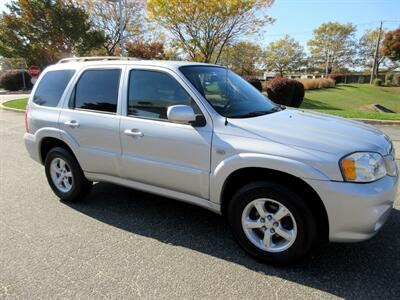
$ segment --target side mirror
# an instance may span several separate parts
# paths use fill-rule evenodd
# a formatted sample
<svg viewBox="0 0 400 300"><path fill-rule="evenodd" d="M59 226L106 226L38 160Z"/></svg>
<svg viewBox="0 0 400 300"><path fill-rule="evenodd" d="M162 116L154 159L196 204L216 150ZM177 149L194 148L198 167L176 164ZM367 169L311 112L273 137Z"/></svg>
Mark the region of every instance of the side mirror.
<svg viewBox="0 0 400 300"><path fill-rule="evenodd" d="M167 116L169 121L188 124L196 121L196 116L191 106L183 105L176 105L168 107L167 112Z"/></svg>

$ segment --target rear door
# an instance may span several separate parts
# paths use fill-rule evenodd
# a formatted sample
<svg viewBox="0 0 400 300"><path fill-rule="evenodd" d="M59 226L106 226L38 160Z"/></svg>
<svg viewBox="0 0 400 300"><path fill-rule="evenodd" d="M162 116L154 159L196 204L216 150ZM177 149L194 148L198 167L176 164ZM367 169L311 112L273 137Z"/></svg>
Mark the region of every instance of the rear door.
<svg viewBox="0 0 400 300"><path fill-rule="evenodd" d="M121 169L123 176L135 181L189 194L207 199L209 195L209 181L212 126L209 116L205 123L196 125L173 123L167 119L167 108L172 105L182 104L191 105L198 116L206 117L188 90L184 86L184 82L170 70L140 67L127 68L126 79L128 88L126 97L127 101L123 108L123 113L120 130L122 149L122 164Z"/></svg>
<svg viewBox="0 0 400 300"><path fill-rule="evenodd" d="M107 65L106 67L89 67L82 70L72 92L68 105L62 109L59 120L60 126L78 146L78 152L79 160L84 171L89 172L111 175L119 175L118 169L121 148L119 134L119 124L120 118L117 113L118 109L118 101L120 97L120 91L122 83L121 79L124 67Z"/></svg>

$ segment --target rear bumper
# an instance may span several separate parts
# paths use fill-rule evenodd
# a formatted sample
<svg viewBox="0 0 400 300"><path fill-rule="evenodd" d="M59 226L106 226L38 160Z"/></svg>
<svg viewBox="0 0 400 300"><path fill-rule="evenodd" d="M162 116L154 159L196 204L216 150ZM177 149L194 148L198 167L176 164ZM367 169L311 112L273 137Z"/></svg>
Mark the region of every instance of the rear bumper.
<svg viewBox="0 0 400 300"><path fill-rule="evenodd" d="M329 240L333 242L353 242L362 241L370 238L376 234L381 228L388 218L392 209L396 196L398 185L398 177L391 177L387 176L375 182L366 184L311 180L306 180L317 192L320 196L325 206L328 215L329 223Z"/></svg>
<svg viewBox="0 0 400 300"><path fill-rule="evenodd" d="M31 158L38 162L42 164L41 158L40 156L38 143L35 135L34 134L26 133L24 135L24 143L28 153Z"/></svg>

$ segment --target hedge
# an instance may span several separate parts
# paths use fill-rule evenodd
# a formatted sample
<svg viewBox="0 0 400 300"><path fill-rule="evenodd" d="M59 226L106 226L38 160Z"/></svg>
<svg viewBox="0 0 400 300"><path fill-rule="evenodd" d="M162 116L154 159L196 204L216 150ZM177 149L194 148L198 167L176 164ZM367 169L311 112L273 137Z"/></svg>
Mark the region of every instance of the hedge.
<svg viewBox="0 0 400 300"><path fill-rule="evenodd" d="M304 87L302 83L298 81L286 78L277 77L267 84L267 93L269 98L276 103L281 104L288 106L295 107L300 107L303 101L305 93Z"/></svg>
<svg viewBox="0 0 400 300"><path fill-rule="evenodd" d="M24 72L25 81L25 85L26 89L30 90L32 88L31 77L27 71L15 70L8 70L1 75L0 80L0 87L1 87L6 90L12 91L16 91L21 90L24 88L22 71L23 72Z"/></svg>

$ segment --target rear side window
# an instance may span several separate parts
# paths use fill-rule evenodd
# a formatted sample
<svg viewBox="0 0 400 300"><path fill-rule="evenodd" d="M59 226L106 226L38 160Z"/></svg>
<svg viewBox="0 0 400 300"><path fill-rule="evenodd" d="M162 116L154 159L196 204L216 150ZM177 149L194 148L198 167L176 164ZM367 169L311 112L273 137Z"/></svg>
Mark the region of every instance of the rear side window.
<svg viewBox="0 0 400 300"><path fill-rule="evenodd" d="M44 106L55 107L57 106L64 91L70 80L74 74L76 70L57 70L55 71L48 71L40 81L32 101L36 104Z"/></svg>
<svg viewBox="0 0 400 300"><path fill-rule="evenodd" d="M121 69L103 69L101 70L88 70L83 73L78 82L75 88L74 95L74 108L92 110L103 112L116 113L117 109L118 95Z"/></svg>

